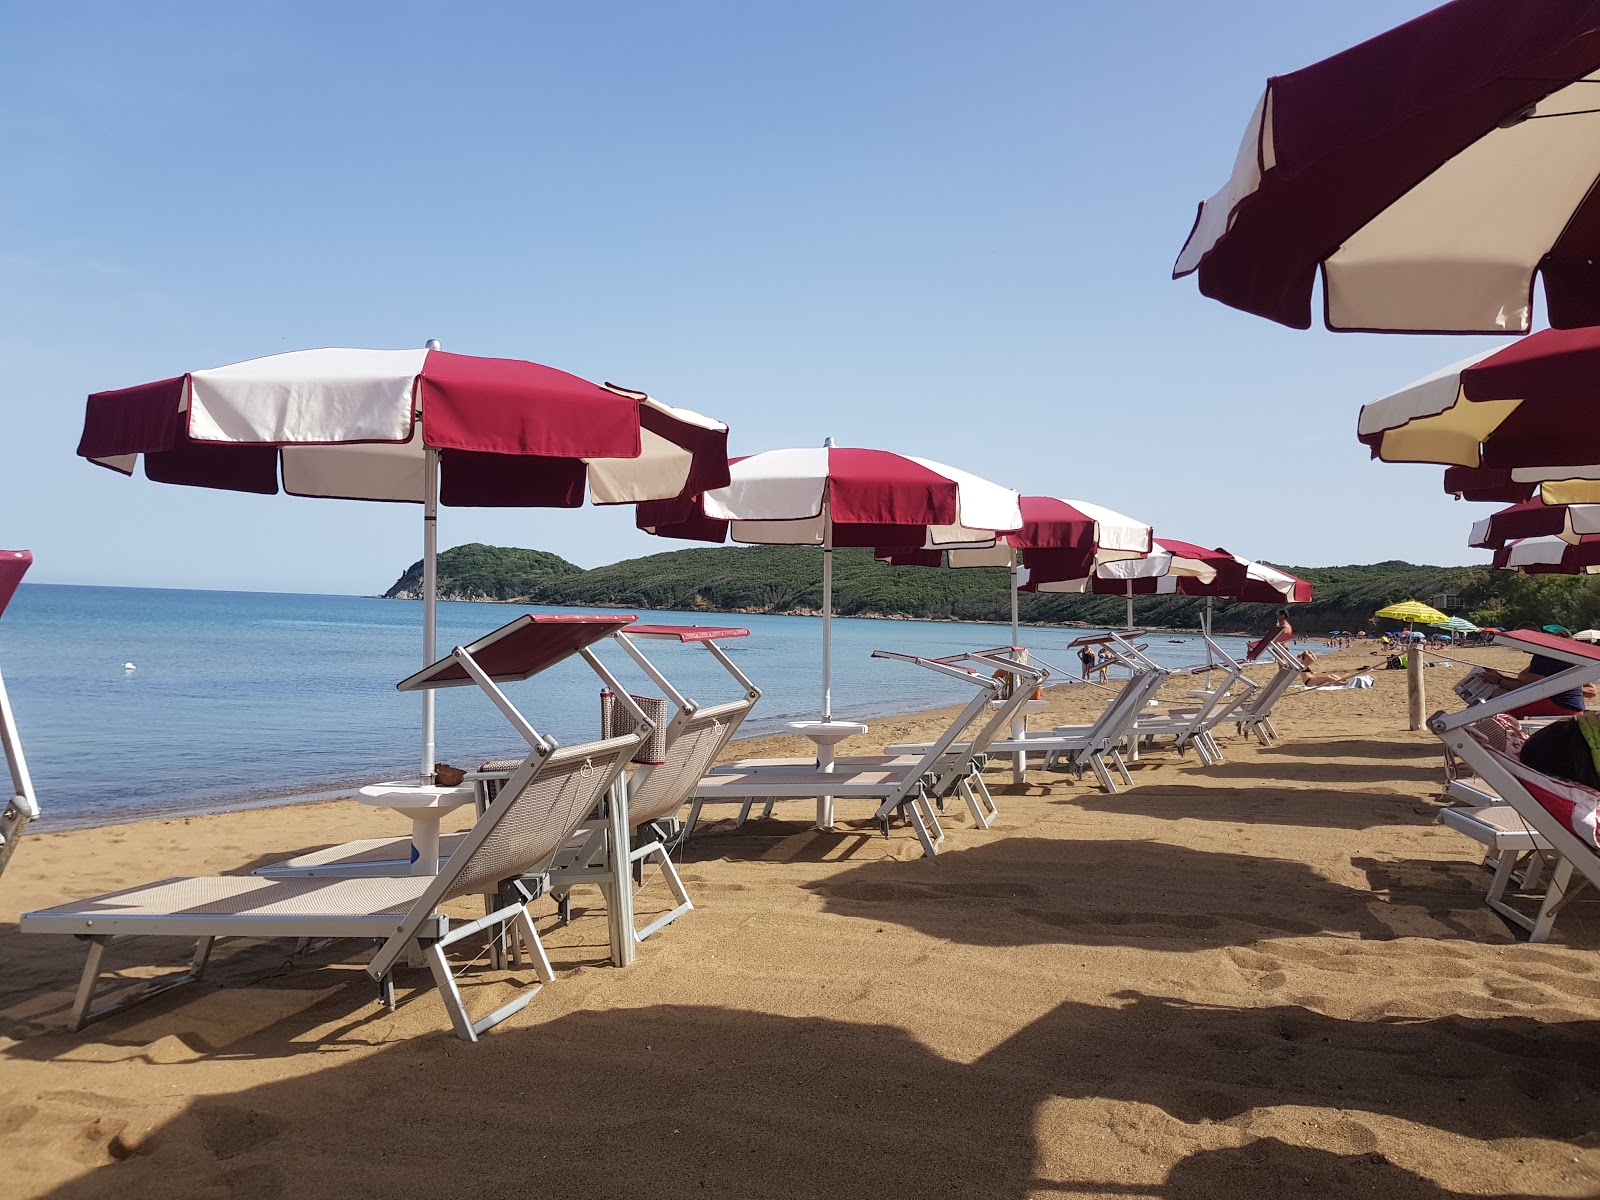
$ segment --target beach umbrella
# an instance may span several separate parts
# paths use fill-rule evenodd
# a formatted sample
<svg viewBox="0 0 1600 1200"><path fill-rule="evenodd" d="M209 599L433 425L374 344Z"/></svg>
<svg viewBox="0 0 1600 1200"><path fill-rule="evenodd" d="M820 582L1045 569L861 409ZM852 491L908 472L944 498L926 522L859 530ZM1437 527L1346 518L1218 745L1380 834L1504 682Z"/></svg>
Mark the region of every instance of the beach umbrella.
<svg viewBox="0 0 1600 1200"><path fill-rule="evenodd" d="M728 481L725 424L663 403L644 393L592 382L534 362L445 353L432 342L418 350L318 349L280 354L89 396L79 456L130 476L142 457L146 478L159 482L263 494L304 496L419 503L423 510L423 661L435 661L437 506L578 507L587 495L597 504L620 504L692 494ZM433 692L424 691L422 774L430 778L434 767Z"/></svg>
<svg viewBox="0 0 1600 1200"><path fill-rule="evenodd" d="M1521 570L1530 574L1600 574L1600 535L1583 535L1575 543L1558 536L1534 537L1509 541L1495 552L1493 562L1494 568Z"/></svg>
<svg viewBox="0 0 1600 1200"><path fill-rule="evenodd" d="M1546 482L1600 477L1600 427L1592 418L1600 360L1600 327L1572 330L1543 330L1519 342L1461 360L1362 408L1358 422L1358 437L1375 458L1388 462L1418 462L1507 472L1473 481L1531 488Z"/></svg>
<svg viewBox="0 0 1600 1200"><path fill-rule="evenodd" d="M1592 187L1600 168L1600 112L1592 76L1600 67L1600 0L1516 4L1498 0L1456 0L1328 59L1270 80L1248 123L1228 184L1203 204L1173 271L1174 278L1195 272L1203 295L1292 327L1310 328L1314 280L1321 273L1325 325L1345 331L1519 333L1530 329L1534 277L1541 274L1552 326L1571 327L1600 323L1600 193Z"/></svg>
<svg viewBox="0 0 1600 1200"><path fill-rule="evenodd" d="M1019 640L1018 594L1019 564L1035 569L1048 568L1069 578L1090 575L1097 565L1146 556L1154 545L1151 525L1090 502L1041 496L1021 496L1020 503L1023 525L1017 532L1001 534L989 545L941 550L916 547L878 547L876 553L881 560L900 566L1005 567L1010 577L1012 642Z"/></svg>
<svg viewBox="0 0 1600 1200"><path fill-rule="evenodd" d="M1512 505L1474 523L1469 539L1469 546L1476 548L1498 549L1508 541L1531 537L1554 536L1573 543L1586 534L1600 534L1600 505L1548 505L1537 499Z"/></svg>
<svg viewBox="0 0 1600 1200"><path fill-rule="evenodd" d="M822 447L779 449L730 460L728 484L688 498L640 505L636 513L639 527L659 536L714 542L817 546L823 550L822 721L831 722L832 551L837 547L903 546L935 551L956 547L992 547L998 533L1017 531L1023 524L1018 493L969 473L926 459L883 450L832 446L831 441Z"/></svg>
<svg viewBox="0 0 1600 1200"><path fill-rule="evenodd" d="M1439 629L1453 633L1466 633L1479 632L1479 627L1461 617L1451 617L1445 621L1437 624Z"/></svg>
<svg viewBox="0 0 1600 1200"><path fill-rule="evenodd" d="M1445 622L1449 619L1447 615L1430 606L1414 600L1409 600L1389 605L1378 610L1374 615L1380 618L1392 619L1410 624L1415 623L1432 624Z"/></svg>

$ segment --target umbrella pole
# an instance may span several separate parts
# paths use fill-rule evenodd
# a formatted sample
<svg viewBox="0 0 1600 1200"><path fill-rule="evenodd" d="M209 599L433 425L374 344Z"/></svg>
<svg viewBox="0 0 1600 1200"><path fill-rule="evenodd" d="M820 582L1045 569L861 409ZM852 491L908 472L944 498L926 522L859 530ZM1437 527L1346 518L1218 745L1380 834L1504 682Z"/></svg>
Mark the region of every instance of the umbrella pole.
<svg viewBox="0 0 1600 1200"><path fill-rule="evenodd" d="M425 447L425 487L423 531L423 665L428 666L436 660L437 571L437 510L439 463L439 452L431 447ZM421 775L423 784L433 783L436 758L435 733L435 689L423 689L423 715Z"/></svg>
<svg viewBox="0 0 1600 1200"><path fill-rule="evenodd" d="M1134 625L1134 618L1133 581L1131 577L1126 581L1127 596L1126 594L1125 630L1132 630Z"/></svg>
<svg viewBox="0 0 1600 1200"><path fill-rule="evenodd" d="M1213 600L1212 596L1207 596L1202 621L1202 630L1206 643L1206 659L1207 663L1206 682L1207 690L1211 685L1211 670L1213 659L1211 642L1212 634Z"/></svg>
<svg viewBox="0 0 1600 1200"><path fill-rule="evenodd" d="M1014 647L1019 645L1020 640L1019 629L1019 602L1017 557L1015 547L1009 553L1010 594L1011 610L1011 642Z"/></svg>
<svg viewBox="0 0 1600 1200"><path fill-rule="evenodd" d="M822 721L831 721L831 638L833 567L832 521L825 503L824 511L823 574L823 614L822 689Z"/></svg>

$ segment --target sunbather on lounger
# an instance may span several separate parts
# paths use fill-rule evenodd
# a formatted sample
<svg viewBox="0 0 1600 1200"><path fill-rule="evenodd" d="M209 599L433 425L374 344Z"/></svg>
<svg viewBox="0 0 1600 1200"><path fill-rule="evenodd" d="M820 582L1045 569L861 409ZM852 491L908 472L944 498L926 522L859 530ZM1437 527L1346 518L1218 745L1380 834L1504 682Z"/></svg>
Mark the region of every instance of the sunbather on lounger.
<svg viewBox="0 0 1600 1200"><path fill-rule="evenodd" d="M1570 716L1583 713L1585 709L1585 697L1595 695L1595 686L1587 684L1580 688L1574 688L1551 697L1511 710L1513 717ZM1531 684L1569 668L1570 664L1544 655L1534 654L1525 670L1515 676L1486 667L1481 670L1482 678L1507 690ZM1551 632L1561 627L1550 627L1546 629Z"/></svg>
<svg viewBox="0 0 1600 1200"><path fill-rule="evenodd" d="M1318 655L1307 649L1299 655L1298 659L1302 667L1301 684L1307 688L1317 688L1327 686L1346 686L1350 681L1354 673L1316 670L1314 666Z"/></svg>
<svg viewBox="0 0 1600 1200"><path fill-rule="evenodd" d="M1523 746L1519 757L1524 764L1543 773L1571 781L1600 791L1600 764L1597 760L1600 744L1600 713L1553 722L1531 735Z"/></svg>

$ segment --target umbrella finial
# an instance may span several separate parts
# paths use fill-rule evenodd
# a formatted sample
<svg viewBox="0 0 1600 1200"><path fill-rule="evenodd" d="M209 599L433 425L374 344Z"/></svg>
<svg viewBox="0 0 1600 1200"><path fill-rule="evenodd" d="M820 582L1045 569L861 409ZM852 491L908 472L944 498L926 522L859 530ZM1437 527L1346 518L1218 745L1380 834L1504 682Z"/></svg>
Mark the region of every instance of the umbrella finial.
<svg viewBox="0 0 1600 1200"><path fill-rule="evenodd" d="M425 345L425 349L430 351L442 349L442 343L437 339L428 339Z"/></svg>
<svg viewBox="0 0 1600 1200"><path fill-rule="evenodd" d="M824 448L834 448L835 444L834 438L830 436L824 438Z"/></svg>

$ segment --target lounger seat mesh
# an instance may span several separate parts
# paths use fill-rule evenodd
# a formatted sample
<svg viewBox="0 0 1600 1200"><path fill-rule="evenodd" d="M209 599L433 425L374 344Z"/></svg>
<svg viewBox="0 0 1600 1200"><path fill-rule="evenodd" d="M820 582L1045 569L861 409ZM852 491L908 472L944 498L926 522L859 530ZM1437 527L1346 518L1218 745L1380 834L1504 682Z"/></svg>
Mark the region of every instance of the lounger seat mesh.
<svg viewBox="0 0 1600 1200"><path fill-rule="evenodd" d="M383 838L361 839L302 854L272 865L273 870L310 868L338 864L356 866L409 860L412 846L409 836L393 836ZM439 856L442 861L457 849L466 836L465 832L442 835L439 840Z"/></svg>
<svg viewBox="0 0 1600 1200"><path fill-rule="evenodd" d="M40 910L29 915L34 918L65 917L85 918L190 917L231 915L270 916L392 915L398 918L406 914L434 879L428 876L354 878L329 881L306 879L271 879L257 876L173 878L113 893Z"/></svg>

